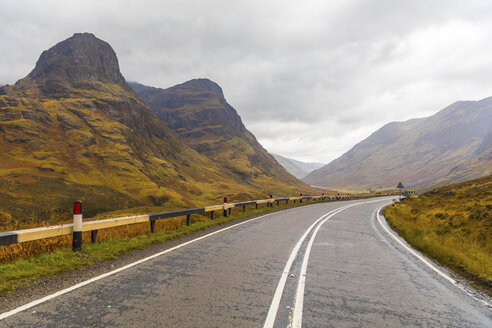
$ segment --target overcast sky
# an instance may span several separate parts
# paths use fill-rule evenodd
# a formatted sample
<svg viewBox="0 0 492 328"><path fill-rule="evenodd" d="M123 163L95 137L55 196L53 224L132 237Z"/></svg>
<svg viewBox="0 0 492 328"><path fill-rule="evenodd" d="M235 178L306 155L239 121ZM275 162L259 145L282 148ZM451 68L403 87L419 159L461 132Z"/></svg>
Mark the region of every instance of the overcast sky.
<svg viewBox="0 0 492 328"><path fill-rule="evenodd" d="M268 151L301 160L327 163L338 157L386 123L431 115L457 100L479 100L492 95L492 1L458 0L362 0L246 1L230 0L88 1L38 1L0 0L0 84L13 84L32 70L41 52L77 32L90 32L111 44L118 56L122 73L127 80L164 88L198 77L206 77L218 83L223 89L227 100L239 113L247 127Z"/></svg>

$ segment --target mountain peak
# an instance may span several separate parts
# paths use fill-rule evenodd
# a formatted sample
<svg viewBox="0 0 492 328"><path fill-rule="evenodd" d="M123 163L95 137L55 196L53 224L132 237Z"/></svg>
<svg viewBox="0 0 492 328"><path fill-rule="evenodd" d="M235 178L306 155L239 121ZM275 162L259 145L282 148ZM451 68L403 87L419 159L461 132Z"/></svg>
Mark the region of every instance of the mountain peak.
<svg viewBox="0 0 492 328"><path fill-rule="evenodd" d="M187 145L208 158L222 166L227 175L238 181L242 181L245 185L261 187L271 191L279 184L283 184L300 188L305 185L291 175L272 158L256 139L254 135L247 130L237 112L225 99L220 86L208 79L194 79L166 89L155 88L133 83L131 84L139 95L158 117L163 122L182 138Z"/></svg>
<svg viewBox="0 0 492 328"><path fill-rule="evenodd" d="M184 83L179 86L184 87L185 87L190 89L204 91L208 91L212 92L216 94L222 98L224 98L224 96L222 88L216 83L206 78L199 78L197 79L193 79Z"/></svg>
<svg viewBox="0 0 492 328"><path fill-rule="evenodd" d="M57 44L51 48L43 52L38 60L34 69L28 76L37 81L44 80L53 84L54 81L58 81L57 88L60 84L84 82L88 83L95 81L124 84L125 80L120 72L119 67L118 60L114 51L108 43L97 38L94 34L88 33L75 33L73 36Z"/></svg>

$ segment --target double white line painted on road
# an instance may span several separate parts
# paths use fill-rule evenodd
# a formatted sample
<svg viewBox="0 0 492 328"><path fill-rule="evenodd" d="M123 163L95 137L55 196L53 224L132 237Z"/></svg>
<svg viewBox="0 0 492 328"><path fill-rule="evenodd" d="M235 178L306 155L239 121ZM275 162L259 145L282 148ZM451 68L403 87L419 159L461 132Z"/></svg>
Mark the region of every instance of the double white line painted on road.
<svg viewBox="0 0 492 328"><path fill-rule="evenodd" d="M379 200L374 200L347 205L329 212L317 219L305 232L298 241L291 253L287 261L278 284L273 298L263 328L273 328L286 282L293 263L298 254L301 247L304 241L312 230L316 227L308 243L303 260L297 288L293 315L290 321L289 327L296 328L300 328L302 324L302 315L304 295L305 283L307 272L307 268L310 252L315 238L321 226L330 218L342 211L353 206L382 201L383 199L377 199Z"/></svg>
<svg viewBox="0 0 492 328"><path fill-rule="evenodd" d="M381 207L376 210L376 216L379 223L390 236L395 240L409 252L430 268L452 284L464 291L476 300L488 307L492 307L492 305L486 301L476 297L476 296L461 285L454 279L442 271L434 265L431 262L401 241L401 240L392 233L390 231L383 223L381 219L380 210L383 208Z"/></svg>
<svg viewBox="0 0 492 328"><path fill-rule="evenodd" d="M296 297L294 305L294 310L292 318L291 327L297 328L302 326L302 316L304 295L306 275L307 275L307 268L311 250L314 240L321 226L329 219L333 216L337 214L347 208L355 205L347 206L331 214L319 223L315 229L308 243L305 254L302 264L299 278L298 285L296 292Z"/></svg>
<svg viewBox="0 0 492 328"><path fill-rule="evenodd" d="M274 212L227 227L208 234L189 241L166 250L152 255L148 257L129 264L122 267L87 280L52 294L33 301L6 312L0 314L0 321L21 312L60 296L95 282L102 279L140 264L193 243L241 225L258 220L271 215L278 214L278 212ZM340 211L349 207L382 200L375 200L366 202L348 205L330 212L324 215L313 224L303 236L301 240L304 240L315 225L318 222L330 214L337 214L333 212ZM277 310L275 310L273 317L274 321ZM297 255L298 248L301 246L302 242L300 242L296 252ZM273 327L273 323L269 326L265 325L265 327ZM289 211L295 211L299 209L295 208ZM282 287L279 298L281 297L281 293L283 289L283 285Z"/></svg>

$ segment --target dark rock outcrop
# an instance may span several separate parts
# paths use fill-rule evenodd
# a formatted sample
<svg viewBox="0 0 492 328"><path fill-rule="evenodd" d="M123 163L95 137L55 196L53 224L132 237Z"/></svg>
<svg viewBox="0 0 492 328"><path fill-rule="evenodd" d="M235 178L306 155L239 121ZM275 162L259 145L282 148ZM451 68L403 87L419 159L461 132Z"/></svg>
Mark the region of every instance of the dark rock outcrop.
<svg viewBox="0 0 492 328"><path fill-rule="evenodd" d="M130 84L155 114L175 132L191 147L227 169L227 172L238 180L247 181L252 184L259 184L257 176L275 178L276 182L300 186L304 185L288 173L258 142L253 134L247 130L237 112L226 100L220 86L211 80L201 78L193 80L165 89L150 87L141 84L129 82Z"/></svg>
<svg viewBox="0 0 492 328"><path fill-rule="evenodd" d="M34 69L28 76L32 80L37 82L40 86L45 95L58 95L62 92L70 88L97 89L95 81L106 83L118 84L129 91L125 80L120 71L117 57L115 52L109 44L97 38L92 33L76 33L71 37L61 42L49 49L43 52L38 60Z"/></svg>

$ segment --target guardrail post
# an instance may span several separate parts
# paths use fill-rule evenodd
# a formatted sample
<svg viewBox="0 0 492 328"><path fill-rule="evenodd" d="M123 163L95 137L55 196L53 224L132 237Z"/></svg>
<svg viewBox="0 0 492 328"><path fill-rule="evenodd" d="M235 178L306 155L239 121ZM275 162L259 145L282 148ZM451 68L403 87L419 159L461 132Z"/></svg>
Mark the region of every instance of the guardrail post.
<svg viewBox="0 0 492 328"><path fill-rule="evenodd" d="M97 243L98 229L120 226L138 223L150 222L150 233L155 233L156 225L156 220L186 216L186 224L191 226L191 214L198 214L205 215L209 210L211 219L214 219L215 213L222 206L218 205L196 208L191 208L180 210L146 214L134 217L123 217L112 219L109 224L92 221L83 223L82 201L75 201L73 212L73 225L48 227L44 229L42 235L38 237L38 228L33 231L20 232L28 235L27 239L24 234L24 241L43 239L58 236L73 234L72 247L73 251L82 251L83 247L83 227L87 232L91 230L91 243ZM281 201L285 200L287 205L291 199L295 204L298 199L301 204L303 200L312 201L325 200L329 201L336 200L343 200L365 198L358 195L345 195L326 196L323 194L320 196L303 196L301 192L300 197L284 197L273 199L273 195L270 195L270 199L264 199L227 204L227 197L224 197L223 209L224 217L230 216L234 207L242 207L245 213L247 205L255 205L256 209L261 208L260 204L265 203L269 206L274 207L275 200L280 207ZM21 234L16 231L0 233L0 245L6 245L18 243L18 236Z"/></svg>
<svg viewBox="0 0 492 328"><path fill-rule="evenodd" d="M227 212L228 214L227 207L227 197L224 197L223 214L224 217L227 217Z"/></svg>
<svg viewBox="0 0 492 328"><path fill-rule="evenodd" d="M74 203L73 220L73 235L72 250L75 251L81 251L82 249L82 218L83 220L82 211L82 202L80 201L75 201Z"/></svg>

